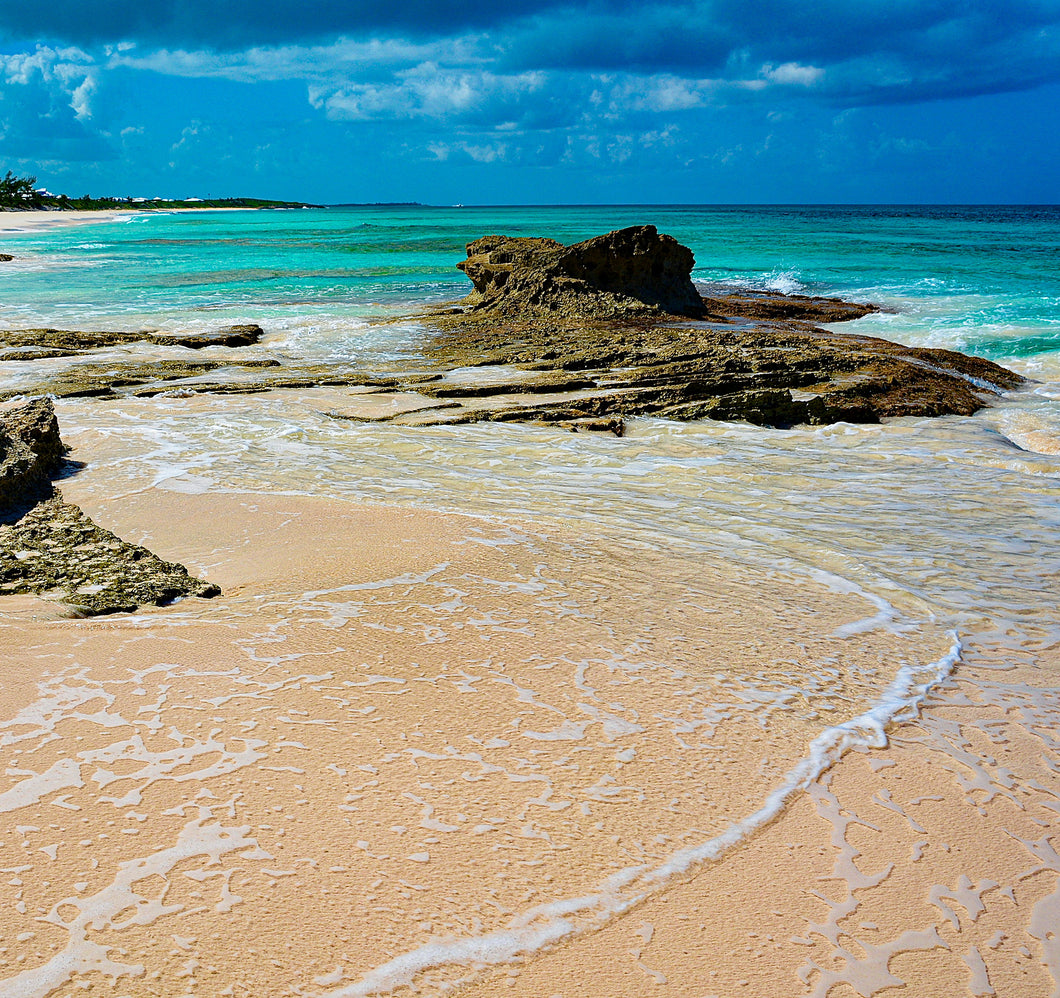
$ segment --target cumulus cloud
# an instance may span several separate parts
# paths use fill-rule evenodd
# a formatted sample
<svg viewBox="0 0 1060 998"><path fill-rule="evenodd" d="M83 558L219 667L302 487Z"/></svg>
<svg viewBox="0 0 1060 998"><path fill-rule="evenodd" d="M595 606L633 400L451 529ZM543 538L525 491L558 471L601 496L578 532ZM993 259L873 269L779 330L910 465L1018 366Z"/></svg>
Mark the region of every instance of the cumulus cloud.
<svg viewBox="0 0 1060 998"><path fill-rule="evenodd" d="M777 84L809 87L818 82L824 76L824 70L818 67L802 65L796 62L789 62L775 67L768 64L762 68L762 77Z"/></svg>
<svg viewBox="0 0 1060 998"><path fill-rule="evenodd" d="M391 80L381 83L312 84L309 89L309 98L314 107L324 109L330 118L341 120L369 120L426 117L438 119L477 117L497 122L510 116L514 105L532 95L544 85L545 79L541 73L526 73L515 76L498 76L487 71L448 70L431 63L423 63L411 69L398 72Z"/></svg>
<svg viewBox="0 0 1060 998"><path fill-rule="evenodd" d="M4 113L0 120L0 151L15 157L33 156L40 159L77 160L113 157L105 138L92 128L93 100L98 85L98 67L90 55L75 47L56 48L39 44L31 51L0 55L0 98L4 103Z"/></svg>
<svg viewBox="0 0 1060 998"><path fill-rule="evenodd" d="M90 55L75 47L59 48L37 45L35 50L5 55L0 54L0 75L5 83L28 87L42 86L69 99L70 106L76 111L79 118L91 117L88 99L94 87L97 70L94 59Z"/></svg>

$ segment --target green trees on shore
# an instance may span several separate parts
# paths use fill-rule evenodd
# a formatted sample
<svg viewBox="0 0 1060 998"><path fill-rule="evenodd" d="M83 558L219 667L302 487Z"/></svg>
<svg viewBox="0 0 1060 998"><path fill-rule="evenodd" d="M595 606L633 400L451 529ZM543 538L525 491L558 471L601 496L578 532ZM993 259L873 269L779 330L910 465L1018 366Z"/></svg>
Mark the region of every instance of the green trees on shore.
<svg viewBox="0 0 1060 998"><path fill-rule="evenodd" d="M35 192L36 177L18 177L9 169L6 174L0 181L0 207L23 208L39 207L37 203L41 197Z"/></svg>
<svg viewBox="0 0 1060 998"><path fill-rule="evenodd" d="M160 209L164 210L218 207L241 208L286 208L319 207L319 205L307 205L303 202L291 202L254 198L192 198L184 199L95 197L86 194L79 198L71 198L65 194L55 195L35 187L37 180L35 176L19 177L9 170L0 180L0 210L42 210L128 209L141 210Z"/></svg>

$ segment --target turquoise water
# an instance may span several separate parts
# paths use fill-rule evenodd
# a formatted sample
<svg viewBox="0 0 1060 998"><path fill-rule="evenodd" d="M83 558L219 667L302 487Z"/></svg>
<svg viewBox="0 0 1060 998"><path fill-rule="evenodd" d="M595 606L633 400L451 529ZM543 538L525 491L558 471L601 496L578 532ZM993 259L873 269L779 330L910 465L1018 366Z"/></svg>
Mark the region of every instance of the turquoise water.
<svg viewBox="0 0 1060 998"><path fill-rule="evenodd" d="M280 325L314 316L323 321L402 313L412 305L462 296L469 284L454 266L467 242L483 234L544 235L569 243L625 225L650 222L694 249L696 281L746 284L792 292L831 294L876 301L899 312L874 321L891 338L965 350L1002 361L1023 359L1035 364L1060 351L1060 207L623 207L487 208L369 207L294 211L133 215L113 223L21 234L0 233L0 249L20 257L5 269L0 321L8 325L49 323L88 327L250 320Z"/></svg>
<svg viewBox="0 0 1060 998"><path fill-rule="evenodd" d="M407 315L425 303L459 298L470 286L455 266L469 240L490 232L549 236L568 243L621 226L650 221L694 249L696 281L873 300L888 310L843 327L908 343L964 349L1007 363L1036 380L969 420L897 420L885 426L768 431L731 424L638 420L623 443L526 427L465 427L424 430L340 424L288 399L256 402L249 415L234 403L219 401L215 423L187 427L184 400L163 401L120 426L146 442L139 460L159 482L204 480L228 488L323 493L384 502L409 500L489 515L551 517L555 508L655 542L717 551L755 546L759 562L781 557L856 579L859 586L902 586L944 614L968 612L1029 614L1052 632L1060 502L1060 207L637 207L487 208L378 207L128 216L110 223L1 236L0 248L17 256L5 269L0 322L12 326L212 328L232 321L260 322L267 337L244 354L370 365L381 357L413 356L426 331ZM85 407L88 423L103 420L103 407ZM7 364L9 380L29 367Z"/></svg>
<svg viewBox="0 0 1060 998"><path fill-rule="evenodd" d="M294 418L289 402L256 405L248 422L228 406L228 426L183 435L180 401L154 409L187 450L176 458L171 437L155 472L161 478L224 465L230 486L331 493L384 502L404 496L447 508L547 517L555 503L626 531L719 550L734 536L798 557L815 568L869 565L858 585L894 578L933 605L976 607L1005 590L1020 613L1054 587L1060 405L1060 207L490 207L370 207L291 211L134 215L104 224L2 236L0 247L18 257L6 269L0 322L16 326L209 328L235 321L261 322L267 334L258 354L358 364L415 352L426 331L406 315L423 303L459 298L470 286L455 266L469 240L490 232L549 236L568 243L621 226L650 221L694 249L695 280L877 301L889 310L858 321L856 330L904 342L968 350L1011 365L1037 380L971 420L900 420L888 426L775 432L707 422L687 425L642 419L621 446L529 428L476 427L424 431L335 425L302 408ZM968 542L993 555L973 571L961 563ZM1038 560L1026 565L1023 551L1037 552Z"/></svg>

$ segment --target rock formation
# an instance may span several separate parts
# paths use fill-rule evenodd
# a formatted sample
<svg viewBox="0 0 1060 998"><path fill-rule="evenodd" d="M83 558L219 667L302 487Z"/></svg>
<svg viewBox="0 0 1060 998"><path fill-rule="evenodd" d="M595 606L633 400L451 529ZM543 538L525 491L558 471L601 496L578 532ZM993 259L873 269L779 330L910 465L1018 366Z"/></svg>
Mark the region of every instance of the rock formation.
<svg viewBox="0 0 1060 998"><path fill-rule="evenodd" d="M68 604L80 613L100 614L135 610L140 604L165 604L186 596L208 597L220 594L217 586L192 578L183 566L162 560L144 548L128 543L92 522L78 507L65 502L51 483L65 453L51 401L39 399L0 414L0 593L34 593Z"/></svg>
<svg viewBox="0 0 1060 998"><path fill-rule="evenodd" d="M567 247L552 239L511 237L491 234L467 245L468 259L456 264L471 280L475 289L464 303L477 310L511 315L529 308L596 317L667 313L690 316L703 315L704 305L691 280L693 253L669 235L660 235L652 224L621 229Z"/></svg>
<svg viewBox="0 0 1060 998"><path fill-rule="evenodd" d="M59 466L65 453L53 407L47 399L39 399L5 413L0 421L0 511L29 507L51 492L51 478Z"/></svg>
<svg viewBox="0 0 1060 998"><path fill-rule="evenodd" d="M476 289L456 309L427 317L440 328L427 351L441 368L483 367L520 368L534 376L479 378L461 407L396 417L401 422L446 422L527 419L615 429L625 416L654 415L677 419L740 419L775 427L843 421L872 423L884 417L972 414L1002 391L1017 387L1023 379L998 365L950 351L907 347L878 338L826 331L813 324L853 320L879 310L876 306L833 299L744 290L701 296L691 282L692 252L648 225L621 230L567 247L552 240L489 236L467 244L468 259L456 265L470 277ZM424 396L457 398L461 390L444 379L416 386ZM561 373L581 380L547 394L549 384L562 385Z"/></svg>
<svg viewBox="0 0 1060 998"><path fill-rule="evenodd" d="M259 325L227 327L212 333L96 332L42 329L0 331L0 361L39 361L10 367L27 371L0 390L0 401L27 394L66 397L154 396L351 386L359 388L349 403L322 410L338 419L391 421L409 425L495 421L535 421L621 433L628 416L653 415L676 419L739 419L774 427L837 422L874 422L886 417L973 414L1001 392L1018 387L1024 379L994 363L950 351L908 347L878 338L820 328L819 324L854 320L879 310L875 305L746 289L714 288L701 295L691 280L693 253L651 226L636 226L567 246L553 240L488 236L468 243L468 258L457 265L472 280L473 290L461 303L414 317L432 329L420 357L383 362L369 370L355 361L307 360L250 348L263 337ZM203 351L193 356L185 349L139 353L135 344L146 341L156 347L182 347ZM478 368L471 379L460 371Z"/></svg>
<svg viewBox="0 0 1060 998"><path fill-rule="evenodd" d="M11 353L0 354L0 360L40 359L43 350L50 351L45 356L56 356L88 353L94 350L140 342L163 346L182 346L197 350L210 346L242 347L258 343L264 332L260 326L247 324L223 327L214 331L201 333L166 333L155 330L125 331L80 331L45 328L0 330L0 345L13 349ZM34 350L32 359L13 351L28 349Z"/></svg>

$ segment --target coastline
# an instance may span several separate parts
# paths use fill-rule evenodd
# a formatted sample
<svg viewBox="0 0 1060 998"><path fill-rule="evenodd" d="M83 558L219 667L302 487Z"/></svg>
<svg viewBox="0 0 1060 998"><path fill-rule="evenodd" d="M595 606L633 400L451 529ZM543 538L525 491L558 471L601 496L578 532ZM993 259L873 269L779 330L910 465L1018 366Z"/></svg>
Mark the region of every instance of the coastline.
<svg viewBox="0 0 1060 998"><path fill-rule="evenodd" d="M132 217L148 214L173 214L177 210L146 210L130 208L121 210L60 210L0 211L0 235L30 232L125 220ZM225 212L258 210L253 208L190 208L179 210L191 212Z"/></svg>
<svg viewBox="0 0 1060 998"><path fill-rule="evenodd" d="M1052 807L1046 721L1060 671L985 660L965 666L875 748L863 741L794 795L780 814L719 855L686 868L674 859L757 811L794 764L814 727L781 712L744 730L718 701L741 674L759 677L744 697L793 654L819 663L838 653L846 665L807 701L839 704L838 722L873 697L851 680L912 653L908 639L878 631L829 639L864 613L858 598L802 587L796 612L783 579L749 576L697 559L697 602L710 609L703 621L655 615L645 594L689 585L691 566L660 552L622 552L591 536L568 537L415 507L374 506L314 497L134 490L91 470L63 484L66 495L108 527L217 578L226 595L118 618L64 619L38 600L4 616L0 637L5 684L23 705L19 745L32 750L5 803L15 803L48 773L71 813L6 836L39 870L13 888L31 913L66 895L62 920L34 924L33 973L0 983L0 994L46 995L94 954L79 911L102 920L106 965L130 996L178 986L181 962L167 959L169 931L181 936L180 957L260 996L281 995L294 983L337 998L399 991L419 965L418 986L473 996L639 997L647 986L675 994L790 994L800 976L816 996L844 983L859 993L901 981L927 998L968 994L1047 994L1050 974L1027 948L1041 943L1047 965L1059 956L1045 929L1060 893L1041 823ZM108 883L121 856L140 856L142 881ZM660 866L674 871L629 893L629 873ZM116 932L128 903L141 905L142 933ZM947 654L941 633L922 644L923 659ZM63 758L78 759L79 778L58 778ZM161 849L183 827L180 860ZM701 676L690 703L682 675ZM302 926L296 951L287 935L292 922ZM704 693L710 674L729 678Z"/></svg>
<svg viewBox="0 0 1060 998"><path fill-rule="evenodd" d="M360 322L275 283L282 250L266 242L267 282L232 321L261 320L261 342L236 349L215 339L217 311L191 326L165 312L179 294L152 305L184 343L133 343L124 332L86 356L56 339L53 362L113 372L124 362L202 364L197 377L149 396L119 382L115 393L55 401L72 462L55 485L100 525L222 586L221 596L83 620L47 599L11 595L0 602L0 680L8 693L0 749L0 998L42 998L88 986L133 997L188 993L341 998L415 990L480 998L593 998L890 995L895 989L925 997L1049 995L1060 981L1060 864L1054 832L1060 807L1060 620L1050 593L1057 566L1057 386L1031 382L974 415L771 429L741 423L634 418L622 437L531 423L410 426L401 411L451 405L451 397L419 398L340 385L203 393L202 382L227 379L243 354L260 364L307 348L377 372L357 340L387 329ZM241 219L208 224L220 265L251 266ZM102 289L41 278L46 290L105 308L117 270L81 268ZM232 300L233 291L197 256L188 271L205 307ZM877 335L912 327L909 315L882 313L859 321ZM388 250L357 262L389 264L401 227L365 236ZM964 317L969 303L945 299L933 315ZM453 379L488 389L477 366ZM9 363L8 388L33 364Z"/></svg>

